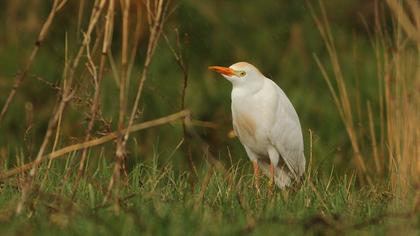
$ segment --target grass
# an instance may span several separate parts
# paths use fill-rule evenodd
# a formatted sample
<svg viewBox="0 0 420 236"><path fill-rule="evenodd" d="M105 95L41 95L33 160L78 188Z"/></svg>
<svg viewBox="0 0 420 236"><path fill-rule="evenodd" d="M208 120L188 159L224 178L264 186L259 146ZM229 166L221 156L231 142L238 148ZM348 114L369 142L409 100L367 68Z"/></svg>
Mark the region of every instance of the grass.
<svg viewBox="0 0 420 236"><path fill-rule="evenodd" d="M50 173L43 189L38 192L36 200L20 216L14 216L15 204L19 199L19 191L13 183L2 186L0 198L0 231L4 235L39 235L98 235L131 235L141 233L152 235L160 235L255 234L286 234L295 235L324 233L377 234L402 232L406 235L415 235L419 233L420 214L413 213L411 204L413 195L404 200L398 199L385 189L373 191L369 188L360 188L356 183L354 176L339 176L335 173L325 176L313 172L310 180L308 174L304 183L298 190L277 190L271 195L268 190L267 181L263 181L262 192L258 195L253 186L250 164L242 162L234 163L230 169L224 172L207 163L202 165L193 192L189 180L189 172L180 172L169 163L161 163L159 155L149 162L134 166L124 181L117 204L111 203L102 204L106 191L106 183L112 174L112 166L103 159L95 167L92 162L87 165L92 172L92 176L81 181L75 200L70 202L72 185L77 177L76 173L71 174L66 181L62 181L65 168L64 163L54 164L54 172ZM18 181L22 178L17 178L12 181ZM42 167L40 173L46 170Z"/></svg>

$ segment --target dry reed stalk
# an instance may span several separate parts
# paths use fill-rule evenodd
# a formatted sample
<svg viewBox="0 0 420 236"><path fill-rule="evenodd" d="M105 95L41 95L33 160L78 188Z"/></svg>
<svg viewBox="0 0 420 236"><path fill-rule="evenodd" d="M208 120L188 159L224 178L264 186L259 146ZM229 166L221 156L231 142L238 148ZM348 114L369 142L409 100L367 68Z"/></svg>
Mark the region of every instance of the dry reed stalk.
<svg viewBox="0 0 420 236"><path fill-rule="evenodd" d="M35 40L35 45L22 71L16 75L14 83L12 88L0 113L0 125L19 87L26 77L34 61L37 54L47 35L53 22L57 12L59 12L64 6L67 2L67 0L54 0L53 5L50 12L39 33L36 42Z"/></svg>
<svg viewBox="0 0 420 236"><path fill-rule="evenodd" d="M55 139L53 144L52 151L53 152L55 151L58 144L59 137L60 135L62 119L62 113L59 118L57 127L56 132ZM42 189L48 177L49 170L50 170L52 165L52 161L50 158L49 161L47 165L47 171L46 171L40 186L40 189Z"/></svg>
<svg viewBox="0 0 420 236"><path fill-rule="evenodd" d="M121 49L122 47L121 62L121 74L119 82L119 87L120 91L119 96L119 107L118 130L118 134L116 150L116 159L114 167L113 174L109 182L107 192L104 199L103 204L105 204L110 196L115 183L119 181L121 172L121 169L125 169L124 166L124 162L126 151L125 142L123 141L124 135L122 130L124 129L127 101L127 80L128 58L128 38L129 24L130 2L127 0L121 0L120 2L122 14L122 42ZM116 185L117 189L119 186L117 183Z"/></svg>
<svg viewBox="0 0 420 236"><path fill-rule="evenodd" d="M420 36L418 32L418 24L416 27L416 23L419 23L418 18L418 14L420 14L419 9L419 3L412 0L407 2L410 6L410 10L413 12L410 12L406 11L400 1L392 0L386 0L387 3L389 7L395 16L397 21L409 38L418 44L420 44ZM411 14L412 13L414 17L416 22L411 22L410 18L410 14Z"/></svg>
<svg viewBox="0 0 420 236"><path fill-rule="evenodd" d="M88 74L93 80L94 88L97 81L98 74L95 63L93 62L91 54L93 55L98 49L101 45L100 44L101 39L103 39L102 35L104 35L104 27L95 27L98 28L95 33L96 35L95 40L91 49L90 43L86 45L86 62L84 67L80 74L80 80L84 80L88 76L84 76L84 72L87 70ZM72 173L72 168L73 166L71 162L70 164L66 166L64 177L61 181L61 188L58 192L62 194L64 190L65 184ZM85 101L85 98L77 98L75 94L73 100ZM95 111L97 112L96 116L100 116L100 108ZM93 98L90 104L91 109L95 99ZM103 117L99 117L101 121L104 121ZM96 1L94 5L96 6ZM88 117L89 123L90 121ZM86 134L85 137L86 139ZM80 166L80 161L79 164ZM67 67L67 63L66 64Z"/></svg>
<svg viewBox="0 0 420 236"><path fill-rule="evenodd" d="M352 120L352 111L345 81L341 72L337 54L331 34L330 29L323 5L321 4L321 17L314 17L329 54L333 69L334 78L337 88L335 88L324 66L315 55L315 59L330 90L346 129L354 151L362 160L356 162L356 168L365 175L358 177L366 178L370 184L370 176L375 176L378 180L385 175L390 176L391 192L398 194L407 194L411 186L420 183L420 135L419 129L420 119L420 7L419 1L409 0L402 2L395 0L388 0L382 5L378 1L374 7L375 21L375 34L370 35L376 59L378 86L379 115L372 111L376 109L371 103L367 101L367 111L363 118L369 131L370 146L363 150L359 144L365 141L362 134L363 130L355 127ZM390 9L394 22L393 34L389 33L385 24L385 6ZM373 165L368 167L364 164L368 159L363 160L363 157L372 156ZM379 127L380 140L377 141L375 127ZM366 155L358 155L362 150ZM379 125L374 124L379 120ZM356 107L361 105L356 103Z"/></svg>
<svg viewBox="0 0 420 236"><path fill-rule="evenodd" d="M331 79L326 71L325 67L315 55L315 59L320 69L332 95L341 118L344 124L354 152L354 161L359 172L360 180L366 180L371 184L371 179L368 174L367 168L361 151L360 144L354 124L352 108L345 81L341 68L335 46L326 12L322 3L320 0L321 17L316 16L311 6L311 9L314 19L328 52L332 66L337 89L335 89Z"/></svg>
<svg viewBox="0 0 420 236"><path fill-rule="evenodd" d="M77 21L77 27L76 29L78 42L80 39L80 35L82 24L83 16L84 12L85 0L80 0L79 3L79 7Z"/></svg>
<svg viewBox="0 0 420 236"><path fill-rule="evenodd" d="M53 160L66 154L89 148L103 144L113 140L118 137L118 132L114 132L104 136L100 138L92 139L86 142L75 144L62 148L56 151L43 156L42 161L49 159ZM133 125L128 129L123 129L124 132L135 132L153 127L162 125L167 124L186 117L190 117L190 113L187 109L173 114L163 117L156 119ZM7 171L0 173L0 180L3 180L24 172L29 170L35 166L41 164L34 161L31 162Z"/></svg>
<svg viewBox="0 0 420 236"><path fill-rule="evenodd" d="M311 182L311 180L313 169L313 133L311 129L308 130L309 134L309 139L310 143L309 148L309 160L307 169L307 176L306 180L307 182Z"/></svg>
<svg viewBox="0 0 420 236"><path fill-rule="evenodd" d="M56 131L55 137L52 149L52 151L53 153L56 149L60 135L62 119L62 113L59 118L57 126ZM42 191L43 188L46 182L49 175L49 172L52 166L52 159L49 159L47 166L47 168L43 177L40 185L38 191ZM40 198L40 196L38 193L34 198L33 205L35 206Z"/></svg>
<svg viewBox="0 0 420 236"><path fill-rule="evenodd" d="M184 59L182 51L181 42L178 29L175 29L176 39L176 49L172 46L167 35L163 32L164 38L170 50L183 74L183 84L180 101L180 108L181 110L185 109L185 100L188 83L189 74L188 73L188 65ZM191 135L187 132L185 119L182 124L184 140L185 140L184 145L184 152L187 156L190 170L191 173L190 178L191 189L193 192L195 184L194 181L193 176L198 177L198 173L193 161L192 157L191 142L190 143Z"/></svg>
<svg viewBox="0 0 420 236"><path fill-rule="evenodd" d="M395 31L399 34L395 37L396 51L391 53L390 57L394 59L385 65L389 67L385 82L387 133L389 153L389 167L392 189L397 193L404 195L415 185L419 186L420 182L420 133L419 129L420 119L420 33L420 5L418 1L409 0L404 2L400 2L395 0L386 0L387 4L391 11L397 23ZM416 52L409 45L410 43L415 46ZM417 187L417 192L420 191Z"/></svg>
<svg viewBox="0 0 420 236"><path fill-rule="evenodd" d="M371 144L373 151L373 156L376 172L381 176L382 176L383 168L382 163L379 157L379 155L374 127L373 115L372 112L371 104L368 100L367 107L368 116L369 124L369 132L371 140Z"/></svg>
<svg viewBox="0 0 420 236"><path fill-rule="evenodd" d="M145 81L146 81L148 73L149 67L151 63L155 50L163 28L163 23L166 17L167 12L168 4L164 5L164 0L156 0L155 3L156 4L154 8L151 8L150 4L150 0L146 0L147 15L148 21L150 34L149 36L146 55L145 61L143 65L143 69L140 77L135 99L130 115L128 124L128 128L132 125L136 116ZM128 141L129 133L126 133L124 137L124 142Z"/></svg>
<svg viewBox="0 0 420 236"><path fill-rule="evenodd" d="M142 14L141 1L136 1L136 24L134 36L134 40L130 56L130 60L128 65L127 74L127 87L130 83L130 80L132 71L137 54L138 49L140 42L140 40L143 34L143 21Z"/></svg>
<svg viewBox="0 0 420 236"><path fill-rule="evenodd" d="M49 121L47 130L35 160L35 163L32 168L30 172L27 180L23 187L22 192L21 198L18 204L17 203L16 213L20 214L33 186L33 181L37 172L37 168L42 161L43 155L49 143L51 137L59 119L63 112L67 104L71 99L74 94L72 88L75 72L84 51L87 45L90 41L90 36L97 22L107 0L102 0L98 5L94 7L89 24L88 29L85 35L82 45L73 61L72 65L69 69L69 72L65 71L64 76L62 94L58 106L54 109L55 111L52 115Z"/></svg>
<svg viewBox="0 0 420 236"><path fill-rule="evenodd" d="M141 74L135 100L133 105L128 123L127 130L129 130L133 123L138 110L138 108L143 89L144 83L147 78L149 67L151 63L155 50L163 28L163 23L166 17L167 10L168 6L168 1L165 5L163 0L156 0L153 8L151 5L151 1L147 0L146 3L147 12L147 16L149 27L150 34L147 48L145 61L143 65L143 70ZM126 143L129 137L130 133L126 131L122 137L120 141L117 141L117 148L116 155L117 159L116 163L114 167L114 173L108 185L108 190L103 201L104 203L108 200L116 180L119 176L120 167L122 162ZM120 82L120 88L123 84L125 87L125 83ZM123 113L120 106L120 119L121 117L121 113ZM121 102L121 96L119 101Z"/></svg>
<svg viewBox="0 0 420 236"><path fill-rule="evenodd" d="M210 168L207 172L201 185L200 191L195 199L195 201L193 209L195 210L199 209L202 204L204 197L210 183L210 181L214 171L212 167L210 167Z"/></svg>
<svg viewBox="0 0 420 236"><path fill-rule="evenodd" d="M118 128L120 132L124 127L127 102L127 80L128 58L128 40L129 22L130 4L129 0L122 0L120 1L122 13L122 34L121 57L121 64L120 87L119 85L120 90L120 94L119 98L120 106L119 115ZM121 158L125 155L125 148L122 144L122 139L120 139L117 149L117 156Z"/></svg>
<svg viewBox="0 0 420 236"><path fill-rule="evenodd" d="M60 130L62 119L62 114L60 114L60 115L57 126L55 139L53 144L52 151L53 152L55 151L58 144L58 142L60 134ZM40 187L40 189L42 189L48 176L49 171L52 165L52 159L49 159L49 161L47 165L47 171L46 171L41 184ZM64 71L68 70L67 69L68 63L67 65L68 59L68 39L66 34L65 43L65 60Z"/></svg>
<svg viewBox="0 0 420 236"><path fill-rule="evenodd" d="M91 133L97 117L100 102L101 86L104 75L105 64L107 57L108 51L112 41L112 37L114 21L114 12L115 8L113 0L110 0L106 16L105 25L105 30L103 39L102 48L100 59L100 63L97 75L96 77L96 67L91 69L95 71L92 75L94 82L94 91L93 100L90 111L90 118L86 132L84 142L88 142L91 138ZM84 148L81 157L75 182L74 181L72 192L72 200L75 197L80 180L83 174L88 148ZM90 58L90 64L94 67L92 60Z"/></svg>
<svg viewBox="0 0 420 236"><path fill-rule="evenodd" d="M380 4L376 1L374 5L374 16L375 26L374 24L375 35L371 36L372 40L373 38L372 46L374 49L375 57L377 58L376 63L378 86L379 115L380 129L379 136L380 134L380 148L379 153L382 164L380 170L380 176L383 176L384 172L384 160L385 152L384 154L385 146L385 118L384 111L385 107L384 102L383 87L384 69L384 65L389 59L387 54L382 52L381 48L385 48L385 33L382 26L385 22L384 18L383 9L380 8ZM369 28L366 23L367 28Z"/></svg>

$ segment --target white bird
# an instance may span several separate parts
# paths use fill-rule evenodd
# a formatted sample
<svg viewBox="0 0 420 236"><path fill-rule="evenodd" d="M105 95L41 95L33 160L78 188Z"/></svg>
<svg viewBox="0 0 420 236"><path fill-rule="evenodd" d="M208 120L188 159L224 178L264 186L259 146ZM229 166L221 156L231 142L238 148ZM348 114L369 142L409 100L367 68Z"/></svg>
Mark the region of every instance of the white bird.
<svg viewBox="0 0 420 236"><path fill-rule="evenodd" d="M263 75L256 67L246 62L239 62L228 67L214 66L210 66L209 70L215 71L221 74L232 83L233 87L231 93L231 104L233 127L235 132L245 149L248 156L253 163L255 183L257 190L259 190L259 167L270 179L270 186L274 181L278 187L283 188L290 185L294 181L298 181L305 171L305 161L303 140L301 128L298 116L292 104L281 88L271 80Z"/></svg>

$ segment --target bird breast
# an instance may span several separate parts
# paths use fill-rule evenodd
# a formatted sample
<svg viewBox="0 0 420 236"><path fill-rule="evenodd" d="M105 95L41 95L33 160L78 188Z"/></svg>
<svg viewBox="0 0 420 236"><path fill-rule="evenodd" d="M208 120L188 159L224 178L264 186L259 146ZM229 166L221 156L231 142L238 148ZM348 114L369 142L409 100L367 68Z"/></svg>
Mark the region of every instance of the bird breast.
<svg viewBox="0 0 420 236"><path fill-rule="evenodd" d="M242 136L246 135L247 136L255 140L256 139L255 135L256 129L256 124L254 119L251 115L244 113L242 113L235 116L234 122L236 126L236 129L241 132Z"/></svg>
<svg viewBox="0 0 420 236"><path fill-rule="evenodd" d="M260 92L249 94L243 91L232 91L232 118L234 129L242 144L245 145L253 151L261 155L267 155L268 146L270 145L269 138L270 129L273 127L274 123L275 110L277 101L275 94L271 88L262 88Z"/></svg>

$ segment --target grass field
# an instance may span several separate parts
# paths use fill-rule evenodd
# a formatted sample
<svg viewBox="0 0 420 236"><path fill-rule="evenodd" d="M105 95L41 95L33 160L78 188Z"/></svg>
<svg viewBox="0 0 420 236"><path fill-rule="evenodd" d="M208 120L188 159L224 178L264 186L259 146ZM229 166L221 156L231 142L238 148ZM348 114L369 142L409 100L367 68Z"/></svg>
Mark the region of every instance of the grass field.
<svg viewBox="0 0 420 236"><path fill-rule="evenodd" d="M358 1L258 1L203 1L125 0L67 1L18 0L6 2L0 13L0 89L0 235L344 235L420 235L420 5L416 0ZM206 71L209 65L229 65L242 60L250 61L283 88L298 112L304 136L307 169L302 182L284 190L270 190L267 178L263 179L260 193L255 190L251 163L238 139L228 137L231 129L230 84Z"/></svg>
<svg viewBox="0 0 420 236"><path fill-rule="evenodd" d="M414 197L411 193L404 199L399 199L387 190L386 186L375 189L357 187L354 176L339 176L335 172L323 179L315 169L299 189L281 191L276 189L271 195L264 181L261 193L257 193L253 185L250 166L242 162L233 164L226 172L212 168L210 164L203 164L193 192L189 182L189 173L176 171L170 163L159 163L157 155L153 162L134 166L128 177L123 181L117 203L103 203L105 186L111 174L112 166L108 163L99 163L93 175L88 179L83 180L73 201L71 201L71 190L75 175L66 177L62 175L63 169L57 166L53 167L57 173L51 172L45 182L42 192L36 192L36 198L23 215L14 216L15 205L19 198L19 190L11 185L3 187L0 201L2 205L1 220L1 231L3 235L58 235L131 235L141 233L156 235L176 235L241 234L270 235L286 234L291 235L314 234L338 234L347 233L356 235L367 234L416 235L419 231L419 215L413 211L413 206L407 203L413 202Z"/></svg>

